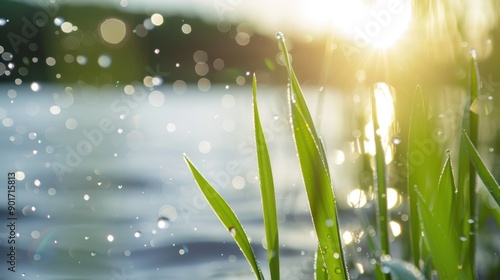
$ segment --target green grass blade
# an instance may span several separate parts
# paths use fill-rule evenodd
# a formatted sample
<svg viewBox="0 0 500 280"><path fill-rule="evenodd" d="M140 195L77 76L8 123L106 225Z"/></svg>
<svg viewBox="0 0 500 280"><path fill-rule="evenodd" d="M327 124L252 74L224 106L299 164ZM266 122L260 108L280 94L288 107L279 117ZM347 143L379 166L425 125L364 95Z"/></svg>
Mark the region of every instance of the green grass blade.
<svg viewBox="0 0 500 280"><path fill-rule="evenodd" d="M319 244L315 256L315 270L314 268L315 274L315 280L329 280L328 274L327 272L324 264L325 264L323 257L322 253L321 255L321 249Z"/></svg>
<svg viewBox="0 0 500 280"><path fill-rule="evenodd" d="M449 237L451 231L456 231L455 227L460 225L457 220L457 215L453 212L455 212L457 202L456 195L456 190L454 177L452 169L451 158L451 152L448 152L446 161L439 180L437 189L429 204L430 211L434 213L437 222L442 225L448 237ZM459 247L459 241L455 239L455 246Z"/></svg>
<svg viewBox="0 0 500 280"><path fill-rule="evenodd" d="M474 171L474 168L470 167L469 180L469 195L470 213L469 217L475 221L477 221L471 225L470 231L472 234L469 239L469 245L467 255L469 261L475 268L476 256L476 249L477 243L476 238L478 230L478 202L476 188L476 175ZM475 51L471 51L471 65L470 96L470 100L471 104L478 99L480 88L480 77L476 54ZM479 124L478 115L474 113L470 113L469 133L471 142L474 147L476 147L478 142L478 130Z"/></svg>
<svg viewBox="0 0 500 280"><path fill-rule="evenodd" d="M419 214L424 224L423 227L425 239L429 247L432 261L438 273L440 279L474 279L472 278L464 278L462 274L462 267L459 252L459 248L455 246L459 239L459 237L454 230L448 234L434 214L429 208L427 204L419 192L417 191L418 206Z"/></svg>
<svg viewBox="0 0 500 280"><path fill-rule="evenodd" d="M443 168L435 191L428 202L424 200L418 191L419 199L419 213L423 226L424 238L430 250L431 259L441 279L474 279L473 273L472 264L463 261L460 243L467 241L467 237L459 235L462 229L455 216L457 202L456 195L455 181L452 168L450 152L448 152L446 161Z"/></svg>
<svg viewBox="0 0 500 280"><path fill-rule="evenodd" d="M278 36L283 53L285 57L289 78L289 103L292 122L292 129L301 168L314 226L319 241L320 251L326 266L326 270L330 279L348 279L348 272L345 264L339 229L335 199L332 188L329 171L326 167L326 156L323 151L320 140L317 134L310 114L301 89L289 60L288 54L283 35Z"/></svg>
<svg viewBox="0 0 500 280"><path fill-rule="evenodd" d="M410 213L410 231L411 249L414 265L418 267L421 256L420 246L421 240L421 227L417 209L417 194L418 186L421 186L426 183L422 176L425 176L424 172L410 164L411 162L411 152L418 149L418 142L426 139L425 130L426 132L425 122L426 116L425 112L422 88L417 86L414 97L410 119L409 130L408 153L407 157L408 161L408 197Z"/></svg>
<svg viewBox="0 0 500 280"><path fill-rule="evenodd" d="M387 202L387 193L385 165L385 152L382 146L381 137L377 132L380 128L379 125L377 111L375 91L373 91L371 104L372 110L372 118L374 129L374 136L376 150L375 159L377 190L377 219L381 244L381 251L382 255L390 254L389 243L389 222Z"/></svg>
<svg viewBox="0 0 500 280"><path fill-rule="evenodd" d="M486 166L482 160L478 152L474 146L471 140L464 130L462 133L462 140L463 140L470 159L477 173L488 190L498 205L500 206L500 186Z"/></svg>
<svg viewBox="0 0 500 280"><path fill-rule="evenodd" d="M419 270L418 268L411 263L400 260L388 259L390 260L383 260L382 262L384 266L390 269L390 273L393 275L396 280L427 280L424 276Z"/></svg>
<svg viewBox="0 0 500 280"><path fill-rule="evenodd" d="M198 185L204 196L222 223L231 234L252 268L257 279L264 279L261 271L256 259L248 238L241 224L231 208L227 203L202 175L185 155L183 156Z"/></svg>
<svg viewBox="0 0 500 280"><path fill-rule="evenodd" d="M278 224L273 177L270 159L267 146L259 116L257 101L257 81L255 75L253 77L253 113L255 133L257 153L257 157L259 177L263 211L263 216L266 235L268 261L270 270L271 279L280 279L279 256L279 247Z"/></svg>

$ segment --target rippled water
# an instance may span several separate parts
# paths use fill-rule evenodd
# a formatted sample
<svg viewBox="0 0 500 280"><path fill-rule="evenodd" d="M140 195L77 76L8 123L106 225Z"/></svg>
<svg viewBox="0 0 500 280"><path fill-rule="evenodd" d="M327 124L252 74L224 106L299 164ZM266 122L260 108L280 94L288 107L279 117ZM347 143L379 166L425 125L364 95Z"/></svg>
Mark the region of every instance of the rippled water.
<svg viewBox="0 0 500 280"><path fill-rule="evenodd" d="M194 87L181 94L173 92L172 85L163 85L147 96L149 90L136 84L133 95L125 94L122 86L96 89L42 85L40 89L32 86L10 88L3 85L0 105L2 158L1 167L4 182L8 172L16 172L16 272L0 278L5 279L196 279L255 279L243 256L205 201L190 175L182 157L185 152L234 208L248 234L266 274L266 253L262 243L264 235L253 142L253 129L251 119L251 89L247 87L228 88L213 86L209 93L203 93ZM283 279L311 279L315 245L289 127L284 88L261 88L260 95L261 113L271 152L277 184L277 198L281 231ZM323 112L333 123L324 122L325 126L341 126L341 120L330 115L340 115L342 107L337 95L327 98L331 111ZM2 225L7 223L7 192L4 187L0 195L2 202ZM4 225L0 237L2 252L9 250L8 235ZM6 256L2 253L2 275L7 275ZM336 139L330 131L325 136L330 143Z"/></svg>

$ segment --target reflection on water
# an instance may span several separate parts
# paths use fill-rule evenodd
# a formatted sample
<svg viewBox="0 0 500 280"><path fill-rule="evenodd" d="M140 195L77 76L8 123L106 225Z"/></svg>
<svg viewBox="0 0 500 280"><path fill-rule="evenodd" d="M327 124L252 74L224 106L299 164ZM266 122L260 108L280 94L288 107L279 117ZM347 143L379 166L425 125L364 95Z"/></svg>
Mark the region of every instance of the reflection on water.
<svg viewBox="0 0 500 280"><path fill-rule="evenodd" d="M15 91L3 87L0 105L2 157L1 168L4 174L16 171L16 273L11 273L9 279L194 279L255 279L242 254L206 203L196 186L182 158L183 153L187 154L234 208L249 235L265 272L267 266L255 159L251 115L251 89L245 86L235 89L213 86L209 95L188 86L185 94L176 94L168 84L150 93L139 86L111 87L98 90L32 84ZM261 113L276 172L279 214L281 223L283 267L292 268L283 271L284 279L311 279L315 240L312 236L306 201L298 172L290 172L297 164L289 127L284 88L262 88L260 97ZM0 239L3 253L8 247L8 233L2 229ZM324 114L340 114L340 101L333 111ZM2 206L7 200L6 191L1 191ZM2 207L2 222L6 221L7 209ZM2 276L7 268L2 260ZM325 135L330 142L333 136Z"/></svg>

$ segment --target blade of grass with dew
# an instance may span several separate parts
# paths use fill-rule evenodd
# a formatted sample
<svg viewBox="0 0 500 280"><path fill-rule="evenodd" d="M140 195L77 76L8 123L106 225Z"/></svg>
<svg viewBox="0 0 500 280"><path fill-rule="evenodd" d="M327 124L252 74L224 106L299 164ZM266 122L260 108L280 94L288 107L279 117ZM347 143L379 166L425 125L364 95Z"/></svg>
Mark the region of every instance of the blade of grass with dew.
<svg viewBox="0 0 500 280"><path fill-rule="evenodd" d="M195 167L185 154L184 158L190 170L193 175L198 186L211 207L222 223L230 233L246 258L253 270L256 278L260 280L264 278L255 257L255 255L251 246L248 238L240 222L228 204Z"/></svg>
<svg viewBox="0 0 500 280"><path fill-rule="evenodd" d="M389 241L389 220L387 202L387 196L385 156L385 152L382 146L381 136L376 132L380 130L377 112L377 102L375 94L375 89L373 89L373 94L371 95L371 99L373 130L376 152L375 155L375 169L377 188L377 202L376 215L380 239L381 249L381 254L383 255L390 254ZM391 275L386 273L382 279L391 279ZM377 264L376 269L383 271L381 266ZM381 273L377 273L377 275L382 275Z"/></svg>
<svg viewBox="0 0 500 280"><path fill-rule="evenodd" d="M473 167L470 165L469 180L469 188L470 196L469 194L470 206L470 219L476 222L470 225L470 230L468 247L468 251L466 255L468 259L468 262L472 264L473 268L475 267L476 257L476 249L477 243L476 238L478 230L478 202L476 188L476 174ZM474 50L471 51L470 73L471 77L470 84L470 100L471 104L478 99L480 90L480 77L476 54ZM478 139L478 130L479 124L478 115L474 112L470 114L469 132L471 142L474 147L477 147Z"/></svg>
<svg viewBox="0 0 500 280"><path fill-rule="evenodd" d="M383 260L382 262L384 266L390 269L390 273L395 276L395 279L408 280L426 280L425 276L420 272L418 268L411 263L405 261L399 260L390 259L388 260Z"/></svg>
<svg viewBox="0 0 500 280"><path fill-rule="evenodd" d="M315 256L315 267L314 271L315 276L315 280L329 280L328 274L325 265L324 259L322 254L321 253L321 245L318 245L318 247Z"/></svg>
<svg viewBox="0 0 500 280"><path fill-rule="evenodd" d="M498 205L500 206L500 186L486 166L482 160L478 152L474 146L471 140L464 130L462 133L462 138L463 140L470 159L477 173L488 190Z"/></svg>
<svg viewBox="0 0 500 280"><path fill-rule="evenodd" d="M377 201L378 205L377 210L377 219L381 245L381 254L383 255L390 254L389 243L389 234L388 230L389 226L389 222L387 202L387 193L385 165L385 152L382 146L381 137L377 132L380 129L378 120L376 98L374 89L371 98L373 129L374 138L376 151L375 156L375 170L377 186Z"/></svg>
<svg viewBox="0 0 500 280"><path fill-rule="evenodd" d="M424 257L421 254L420 246L421 240L421 231L422 231L417 209L417 194L418 186L424 185L425 181L422 176L426 176L424 171L418 168L414 168L411 162L411 152L419 149L417 143L426 139L426 128L425 123L426 117L425 112L422 88L417 86L414 97L410 119L409 130L408 153L407 157L408 161L407 165L408 173L408 196L410 213L410 235L412 256L414 265L418 267L420 259Z"/></svg>
<svg viewBox="0 0 500 280"><path fill-rule="evenodd" d="M456 207L454 177L451 162L451 157L448 151L447 159L443 168L438 182L436 191L434 191L429 202L422 198L419 199L419 213L423 225L424 239L429 248L432 262L437 271L440 278L445 279L474 279L471 263L463 263L461 257L460 242L464 242L464 237L460 236L461 229L454 220L453 213ZM422 195L417 190L419 196Z"/></svg>
<svg viewBox="0 0 500 280"><path fill-rule="evenodd" d="M437 185L437 189L429 202L429 209L434 214L436 221L444 229L447 238L451 238L450 233L453 231L461 232L455 227L457 226L456 219L456 215L454 209L457 209L456 189L454 179L451 161L451 152L447 150L447 158ZM452 240L458 248L460 241L456 240Z"/></svg>
<svg viewBox="0 0 500 280"><path fill-rule="evenodd" d="M270 159L267 146L259 116L257 101L257 81L254 73L253 80L253 112L256 146L260 188L262 201L264 226L266 235L267 251L271 279L280 279L279 256L279 246L278 225L276 208L275 193L273 178Z"/></svg>
<svg viewBox="0 0 500 280"><path fill-rule="evenodd" d="M290 62L283 34L280 33L278 37L282 51L284 55L288 72L289 82L289 92L288 94L293 133L298 156L311 212L313 222L320 246L320 250L326 266L326 270L330 279L348 279L348 272L345 264L344 255L341 242L335 199L333 192L329 171L326 166L326 156L322 151L321 143L317 134L310 114L301 89Z"/></svg>

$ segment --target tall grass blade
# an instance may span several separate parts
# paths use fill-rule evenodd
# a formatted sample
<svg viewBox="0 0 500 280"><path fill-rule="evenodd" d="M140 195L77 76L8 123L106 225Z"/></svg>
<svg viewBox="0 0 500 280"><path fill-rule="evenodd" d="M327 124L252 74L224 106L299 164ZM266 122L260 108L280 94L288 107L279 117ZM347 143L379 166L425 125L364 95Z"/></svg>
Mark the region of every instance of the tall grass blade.
<svg viewBox="0 0 500 280"><path fill-rule="evenodd" d="M478 230L478 202L476 188L476 175L472 166L470 167L469 184L470 218L476 222L472 224L470 231L473 235L470 235L469 244L467 255L469 259L468 262L470 262L474 269L476 260L476 249L477 243L476 238ZM474 50L471 51L470 78L471 76L470 85L470 102L471 104L478 99L480 90L480 77L476 54ZM479 116L475 113L470 113L469 133L471 142L474 147L477 147L478 139Z"/></svg>
<svg viewBox="0 0 500 280"><path fill-rule="evenodd" d="M318 247L317 251L315 255L315 270L314 268L315 274L315 280L329 280L328 274L326 269L325 267L325 263L323 257L323 255L321 253L321 248L319 244Z"/></svg>
<svg viewBox="0 0 500 280"><path fill-rule="evenodd" d="M344 258L339 229L336 207L336 203L332 188L330 176L326 163L326 157L321 146L321 143L316 131L301 89L290 63L283 35L281 33L279 37L281 47L284 55L289 76L289 102L293 133L304 182L311 212L313 222L318 239L322 256L326 266L326 270L330 279L348 279L348 274Z"/></svg>
<svg viewBox="0 0 500 280"><path fill-rule="evenodd" d="M184 158L193 175L198 186L211 207L214 211L222 223L228 230L243 253L253 270L256 278L260 280L264 278L255 257L255 255L251 246L248 238L241 224L231 208L227 203L202 175L184 154Z"/></svg>
<svg viewBox="0 0 500 280"><path fill-rule="evenodd" d="M411 250L413 258L413 262L415 266L419 267L419 262L422 257L420 248L422 228L421 227L417 209L417 194L418 186L422 186L425 182L424 178L425 174L421 169L414 167L411 163L411 152L416 150L418 147L417 143L426 139L426 132L425 121L426 117L425 112L422 88L417 86L414 97L410 119L409 130L408 154L407 156L408 162L407 166L408 170L408 197L410 213L410 230Z"/></svg>
<svg viewBox="0 0 500 280"><path fill-rule="evenodd" d="M393 275L395 280L426 280L425 276L420 272L418 268L411 263L400 260L395 260L392 259L383 261L382 262L384 266L390 269L390 273Z"/></svg>
<svg viewBox="0 0 500 280"><path fill-rule="evenodd" d="M371 105L372 109L372 117L374 129L373 130L376 150L375 159L377 189L377 200L378 204L377 211L377 219L381 244L381 251L382 255L390 254L389 245L389 234L388 230L389 226L389 222L387 202L387 196L385 156L385 152L382 146L381 137L377 132L380 130L377 112L376 97L373 92Z"/></svg>
<svg viewBox="0 0 500 280"><path fill-rule="evenodd" d="M462 133L462 140L464 141L465 145L467 151L471 161L476 171L484 184L498 205L500 206L500 186L486 166L482 160L478 152L474 146L471 140L464 130Z"/></svg>
<svg viewBox="0 0 500 280"><path fill-rule="evenodd" d="M274 185L270 159L268 150L259 115L257 101L257 81L255 75L253 77L253 113L257 155L258 169L263 211L263 215L266 237L268 259L271 279L280 279L279 256L279 245L278 226L276 206Z"/></svg>
<svg viewBox="0 0 500 280"><path fill-rule="evenodd" d="M447 151L447 159L438 182L437 189L429 204L430 211L434 213L436 220L435 222L440 223L447 235L446 236L450 238L451 231L456 231L455 226L459 225L457 220L457 216L454 212L457 203L455 182L451 162L451 152ZM454 240L457 247L459 247L459 240Z"/></svg>
<svg viewBox="0 0 500 280"><path fill-rule="evenodd" d="M432 262L438 273L440 279L474 279L472 267L471 263L464 263L461 257L460 243L466 241L467 237L458 235L461 231L461 227L457 227L456 217L453 217L456 205L456 191L454 177L451 162L450 152L448 152L447 159L442 170L439 180L431 187L436 189L428 202L424 199L417 189L419 213L423 227L425 241L428 246ZM435 187L437 182L437 188Z"/></svg>
<svg viewBox="0 0 500 280"><path fill-rule="evenodd" d="M381 246L381 254L383 255L390 254L389 241L389 220L387 202L386 166L385 165L385 152L382 146L381 138L380 134L377 133L380 128L378 118L375 91L377 89L374 89L371 100L373 128L373 138L375 142L376 153L375 154L375 168L377 192L377 221ZM391 279L390 274L385 274L382 279ZM383 268L377 265L375 269L379 270ZM378 277L383 274L377 273Z"/></svg>

